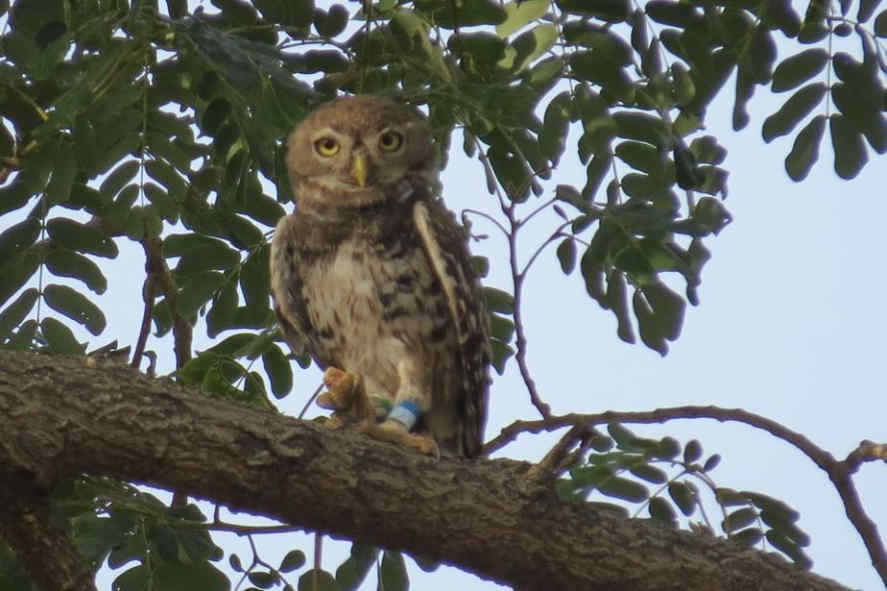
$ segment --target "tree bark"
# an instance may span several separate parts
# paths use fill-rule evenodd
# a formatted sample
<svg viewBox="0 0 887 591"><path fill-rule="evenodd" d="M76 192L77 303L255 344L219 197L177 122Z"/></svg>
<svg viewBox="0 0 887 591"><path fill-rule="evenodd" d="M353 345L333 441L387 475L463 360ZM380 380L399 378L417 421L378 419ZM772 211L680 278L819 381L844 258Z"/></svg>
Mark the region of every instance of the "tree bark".
<svg viewBox="0 0 887 591"><path fill-rule="evenodd" d="M520 589L652 590L837 590L845 587L816 575L801 571L776 555L743 549L724 539L665 528L639 519L624 519L598 512L585 504L559 502L551 491L525 477L530 464L508 460L434 460L348 430L331 431L321 425L213 398L163 379L152 379L127 366L78 357L0 351L0 478L46 491L60 478L86 473L184 491L193 496L310 529L423 555ZM33 554L33 548L14 547L20 558ZM6 539L13 547L20 539Z"/></svg>

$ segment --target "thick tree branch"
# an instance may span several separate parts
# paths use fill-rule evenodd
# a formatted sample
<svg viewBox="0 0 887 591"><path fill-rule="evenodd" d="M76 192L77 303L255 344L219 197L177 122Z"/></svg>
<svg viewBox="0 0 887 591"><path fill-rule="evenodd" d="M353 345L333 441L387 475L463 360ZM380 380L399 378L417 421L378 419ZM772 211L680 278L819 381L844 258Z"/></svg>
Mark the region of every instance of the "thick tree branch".
<svg viewBox="0 0 887 591"><path fill-rule="evenodd" d="M522 589L652 590L751 589L821 591L843 589L835 583L798 569L778 557L749 550L710 536L670 530L641 520L622 519L597 512L584 503L560 503L549 490L527 478L528 464L506 460L459 461L446 459L437 461L347 430L333 431L316 424L210 398L167 381L148 378L130 367L81 358L0 352L0 464L47 487L59 478L85 472L181 490L228 505L231 509L262 514L294 525L420 554ZM16 548L20 556L28 549Z"/></svg>

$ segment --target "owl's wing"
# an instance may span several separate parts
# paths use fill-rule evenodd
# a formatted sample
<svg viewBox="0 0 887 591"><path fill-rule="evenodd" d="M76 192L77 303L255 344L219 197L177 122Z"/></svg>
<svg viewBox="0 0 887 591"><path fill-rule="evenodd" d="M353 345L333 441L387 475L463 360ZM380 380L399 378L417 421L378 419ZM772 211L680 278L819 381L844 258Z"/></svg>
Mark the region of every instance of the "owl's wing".
<svg viewBox="0 0 887 591"><path fill-rule="evenodd" d="M275 313L283 335L294 355L302 355L309 351L309 336L313 330L302 293L301 267L305 264L295 246L295 216L283 216L277 225L272 242L270 255L271 287Z"/></svg>
<svg viewBox="0 0 887 591"><path fill-rule="evenodd" d="M470 458L480 453L486 416L489 379L488 368L491 358L489 339L489 321L479 284L471 264L464 231L456 222L452 214L439 201L419 201L414 205L413 218L423 246L446 296L450 315L457 332L458 348L463 374L457 402L465 422L463 432L465 454Z"/></svg>

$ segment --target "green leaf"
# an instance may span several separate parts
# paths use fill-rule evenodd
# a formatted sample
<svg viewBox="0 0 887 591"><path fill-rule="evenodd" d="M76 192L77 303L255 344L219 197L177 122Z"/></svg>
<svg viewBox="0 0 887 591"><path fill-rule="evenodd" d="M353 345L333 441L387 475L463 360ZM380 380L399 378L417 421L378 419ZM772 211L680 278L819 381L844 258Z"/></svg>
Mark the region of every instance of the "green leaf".
<svg viewBox="0 0 887 591"><path fill-rule="evenodd" d="M100 229L91 225L82 224L67 218L57 217L47 222L46 228L50 238L62 246L77 251L108 258L115 258L118 253L118 249L114 241L103 233Z"/></svg>
<svg viewBox="0 0 887 591"><path fill-rule="evenodd" d="M832 143L835 156L834 167L837 174L844 179L851 179L856 176L868 160L867 154L862 136L848 118L840 114L832 114L829 120Z"/></svg>
<svg viewBox="0 0 887 591"><path fill-rule="evenodd" d="M33 245L39 236L41 228L41 223L39 219L29 217L23 221L8 228L0 234L0 260L4 263L17 253Z"/></svg>
<svg viewBox="0 0 887 591"><path fill-rule="evenodd" d="M186 318L192 317L226 281L224 274L213 271L203 271L191 275L183 286L176 299L176 312Z"/></svg>
<svg viewBox="0 0 887 591"><path fill-rule="evenodd" d="M85 350L86 344L80 344L74 336L72 331L66 326L54 318L50 317L46 317L40 322L41 332L49 347L53 352L63 354L82 354Z"/></svg>
<svg viewBox="0 0 887 591"><path fill-rule="evenodd" d="M678 441L671 437L665 437L660 440L656 452L655 450L655 456L663 459L672 459L680 453L681 447Z"/></svg>
<svg viewBox="0 0 887 591"><path fill-rule="evenodd" d="M68 249L57 248L50 251L45 260L46 266L54 275L79 279L98 295L104 293L107 288L107 281L99 266L87 257Z"/></svg>
<svg viewBox="0 0 887 591"><path fill-rule="evenodd" d="M189 564L161 561L154 571L154 588L166 591L193 591L197 589L204 591L228 591L230 586L228 579L223 573L207 562L198 562Z"/></svg>
<svg viewBox="0 0 887 591"><path fill-rule="evenodd" d="M771 529L767 531L765 536L768 542L776 548L788 556L803 569L809 569L813 562L804 554L799 545L779 531Z"/></svg>
<svg viewBox="0 0 887 591"><path fill-rule="evenodd" d="M883 11L876 17L873 28L876 36L883 38L887 38L887 10Z"/></svg>
<svg viewBox="0 0 887 591"><path fill-rule="evenodd" d="M540 148L544 156L556 164L564 150L572 114L571 105L571 97L569 92L564 91L553 98L546 107L542 129L539 134L539 142Z"/></svg>
<svg viewBox="0 0 887 591"><path fill-rule="evenodd" d="M668 479L667 474L661 469L646 463L642 463L634 466L630 469L630 473L643 480L652 484L660 484L665 483Z"/></svg>
<svg viewBox="0 0 887 591"><path fill-rule="evenodd" d="M746 507L745 508L737 510L727 515L722 522L722 528L727 534L731 534L749 526L757 520L758 514L752 507Z"/></svg>
<svg viewBox="0 0 887 591"><path fill-rule="evenodd" d="M189 274L195 272L212 269L228 270L234 268L240 261L240 253L232 249L220 240L200 234L192 233L190 234L170 234L164 239L163 252L166 257L181 257L175 269L178 274Z"/></svg>
<svg viewBox="0 0 887 591"><path fill-rule="evenodd" d="M73 148L69 142L64 140L59 142L59 146L56 155L51 178L46 188L46 197L49 205L67 202L78 171L78 167Z"/></svg>
<svg viewBox="0 0 887 591"><path fill-rule="evenodd" d="M274 586L277 579L275 575L270 572L258 571L252 571L247 574L247 577L252 584L261 589L269 589Z"/></svg>
<svg viewBox="0 0 887 591"><path fill-rule="evenodd" d="M506 20L496 26L496 31L497 35L504 38L515 32L530 22L538 19L545 15L548 9L551 0L525 0L519 3L514 1L508 2L505 6Z"/></svg>
<svg viewBox="0 0 887 591"><path fill-rule="evenodd" d="M643 485L635 481L628 479L614 476L601 484L597 489L604 495L636 503L645 501L649 495L647 488Z"/></svg>
<svg viewBox="0 0 887 591"><path fill-rule="evenodd" d="M44 288L43 295L46 302L51 308L85 326L93 335L97 335L103 331L106 325L105 317L101 310L84 296L70 287L51 283Z"/></svg>
<svg viewBox="0 0 887 591"><path fill-rule="evenodd" d="M671 505L667 501L660 497L655 497L650 500L648 509L650 515L653 520L673 528L677 527L676 515Z"/></svg>
<svg viewBox="0 0 887 591"><path fill-rule="evenodd" d="M26 283L37 270L40 264L40 258L38 254L31 250L26 250L6 260L6 262L0 269L0 306L4 303L17 291Z"/></svg>
<svg viewBox="0 0 887 591"><path fill-rule="evenodd" d="M335 579L340 591L356 591L365 578L369 570L375 563L375 559L377 555L377 549L371 546L353 542L351 548L350 557L337 569Z"/></svg>
<svg viewBox="0 0 887 591"><path fill-rule="evenodd" d="M262 359L264 368L270 379L272 393L278 398L283 397L291 391L293 383L293 376L292 369L284 354L277 345L272 345L269 349L262 354Z"/></svg>
<svg viewBox="0 0 887 591"><path fill-rule="evenodd" d="M671 146L670 138L671 134L667 126L660 118L634 111L621 111L611 115L617 126L617 136L625 138L646 142L658 147Z"/></svg>
<svg viewBox="0 0 887 591"><path fill-rule="evenodd" d="M685 444L683 456L684 463L689 464L697 461L702 456L702 447L698 440L694 439Z"/></svg>
<svg viewBox="0 0 887 591"><path fill-rule="evenodd" d="M513 296L507 292L495 288L487 287L483 287L483 292L488 311L503 314L512 314L514 310L514 303Z"/></svg>
<svg viewBox="0 0 887 591"><path fill-rule="evenodd" d="M795 88L821 72L829 61L830 56L826 50L819 48L813 48L794 55L782 61L776 68L773 74L772 87L773 92L781 92Z"/></svg>
<svg viewBox="0 0 887 591"><path fill-rule="evenodd" d="M685 516L691 516L695 510L697 499L696 492L686 484L677 481L669 483L668 488L669 495Z"/></svg>
<svg viewBox="0 0 887 591"><path fill-rule="evenodd" d="M636 340L633 328L628 311L627 284L626 286L625 275L622 271L614 268L607 275L607 284L606 301L608 305L612 310L617 319L617 336L625 342L633 344Z"/></svg>
<svg viewBox="0 0 887 591"><path fill-rule="evenodd" d="M304 553L300 550L296 549L287 553L282 560L278 570L284 573L290 572L301 567L305 564L306 560Z"/></svg>
<svg viewBox="0 0 887 591"><path fill-rule="evenodd" d="M565 274L570 274L575 267L576 255L576 247L574 239L570 237L567 237L558 245L556 253L562 270Z"/></svg>
<svg viewBox="0 0 887 591"><path fill-rule="evenodd" d="M299 579L297 586L297 591L338 591L334 577L328 572L316 569L312 569L305 572Z"/></svg>
<svg viewBox="0 0 887 591"><path fill-rule="evenodd" d="M658 23L675 26L681 28L688 28L701 23L703 19L702 15L693 4L678 2L674 2L667 0L651 0L645 4L644 9L646 13L650 18Z"/></svg>
<svg viewBox="0 0 887 591"><path fill-rule="evenodd" d="M747 548L751 548L759 543L763 537L763 534L759 528L753 527L741 531L729 537L731 540L738 543Z"/></svg>
<svg viewBox="0 0 887 591"><path fill-rule="evenodd" d="M39 291L33 287L22 292L16 300L8 305L0 314L0 340L4 339L11 334L12 330L19 326L31 311L39 295Z"/></svg>
<svg viewBox="0 0 887 591"><path fill-rule="evenodd" d="M408 591L409 587L409 581L404 560L401 552L384 551L381 567L381 584L379 588L385 591Z"/></svg>
<svg viewBox="0 0 887 591"><path fill-rule="evenodd" d="M762 133L765 142L770 142L775 138L787 134L820 103L827 90L827 86L823 83L811 83L798 90L787 100L777 112L767 118L763 124Z"/></svg>
<svg viewBox="0 0 887 591"><path fill-rule="evenodd" d="M556 3L561 10L565 12L579 15L585 17L593 17L612 23L625 21L629 16L631 12L631 4L625 0L598 0L594 2L590 2L587 0L557 0Z"/></svg>
<svg viewBox="0 0 887 591"><path fill-rule="evenodd" d="M627 449L631 449L636 441L639 439L633 432L619 423L611 423L607 425L607 430L609 434L620 448Z"/></svg>
<svg viewBox="0 0 887 591"><path fill-rule="evenodd" d="M139 161L129 161L120 165L110 174L105 179L99 187L99 191L103 196L106 201L111 201L116 195L135 175L139 169Z"/></svg>

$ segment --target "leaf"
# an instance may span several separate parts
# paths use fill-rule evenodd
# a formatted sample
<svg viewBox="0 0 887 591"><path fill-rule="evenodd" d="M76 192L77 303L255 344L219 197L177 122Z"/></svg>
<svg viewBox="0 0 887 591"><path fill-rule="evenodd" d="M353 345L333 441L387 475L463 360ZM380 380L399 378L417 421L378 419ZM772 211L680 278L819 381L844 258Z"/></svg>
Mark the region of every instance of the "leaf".
<svg viewBox="0 0 887 591"><path fill-rule="evenodd" d="M51 308L85 326L93 335L97 335L103 331L106 325L105 317L101 310L84 296L70 287L56 284L50 284L43 289L43 296L46 302Z"/></svg>
<svg viewBox="0 0 887 591"><path fill-rule="evenodd" d="M625 21L629 16L631 12L630 4L625 0L598 0L594 2L590 2L587 0L557 0L556 3L562 11L586 17L594 17L612 23Z"/></svg>
<svg viewBox="0 0 887 591"><path fill-rule="evenodd" d="M647 488L643 485L630 479L614 476L601 484L597 489L604 495L636 503L645 501L649 495Z"/></svg>
<svg viewBox="0 0 887 591"><path fill-rule="evenodd" d="M697 500L697 496L694 490L690 488L687 484L675 481L668 484L668 489L669 495L685 516L691 516L695 510Z"/></svg>
<svg viewBox="0 0 887 591"><path fill-rule="evenodd" d="M813 83L805 86L793 94L780 108L777 112L767 118L763 124L762 133L765 142L770 142L775 138L787 134L820 103L827 90L827 86L823 83Z"/></svg>
<svg viewBox="0 0 887 591"><path fill-rule="evenodd" d="M264 368L270 379L272 393L278 398L283 397L291 391L293 383L293 378L292 369L284 354L277 345L272 345L269 349L262 354L262 359Z"/></svg>
<svg viewBox="0 0 887 591"><path fill-rule="evenodd" d="M747 527L757 520L758 514L752 507L747 507L735 511L726 516L722 522L722 528L728 535Z"/></svg>
<svg viewBox="0 0 887 591"><path fill-rule="evenodd" d="M380 578L380 589L384 589L384 591L408 591L409 587L409 581L404 560L401 552L385 551L382 560Z"/></svg>
<svg viewBox="0 0 887 591"><path fill-rule="evenodd" d="M514 303L513 296L507 292L495 288L487 287L482 288L488 311L503 314L513 314L514 308Z"/></svg>
<svg viewBox="0 0 887 591"><path fill-rule="evenodd" d="M575 267L576 255L576 248L574 239L571 237L566 237L559 245L556 252L562 271L566 274L570 274Z"/></svg>
<svg viewBox="0 0 887 591"><path fill-rule="evenodd" d="M630 473L639 478L653 484L660 484L665 483L668 479L667 474L662 470L654 466L645 463L641 463L634 466L630 469Z"/></svg>
<svg viewBox="0 0 887 591"><path fill-rule="evenodd" d="M208 301L215 291L225 283L226 279L223 274L215 271L202 271L190 276L178 294L176 300L176 312L186 318L194 316L200 308Z"/></svg>
<svg viewBox="0 0 887 591"><path fill-rule="evenodd" d="M650 0L644 7L645 12L650 18L658 23L675 26L681 28L689 28L702 22L702 15L696 11L696 7L691 4L666 0Z"/></svg>
<svg viewBox="0 0 887 591"><path fill-rule="evenodd" d="M188 274L199 271L213 269L229 270L235 267L240 261L240 254L218 239L195 233L188 234L170 234L164 238L163 251L165 257L181 257L176 267L176 272L180 274Z"/></svg>
<svg viewBox="0 0 887 591"><path fill-rule="evenodd" d="M496 34L501 37L507 37L521 28L530 22L538 19L545 15L548 10L550 0L525 0L519 3L514 1L508 2L505 6L506 20L496 26Z"/></svg>
<svg viewBox="0 0 887 591"><path fill-rule="evenodd" d="M832 143L835 156L834 167L837 174L844 179L851 179L856 176L868 160L863 138L856 128L843 114L832 114L829 120Z"/></svg>
<svg viewBox="0 0 887 591"><path fill-rule="evenodd" d="M47 267L54 275L79 279L98 295L104 293L107 288L107 281L99 266L88 258L70 250L58 248L51 250L47 256L45 262Z"/></svg>
<svg viewBox="0 0 887 591"><path fill-rule="evenodd" d="M564 91L553 98L546 107L542 129L539 134L539 142L540 148L545 157L556 163L564 151L572 113L571 106L571 98L569 92Z"/></svg>
<svg viewBox="0 0 887 591"><path fill-rule="evenodd" d="M643 113L632 111L623 111L612 114L612 118L616 123L618 137L643 141L658 147L670 146L670 132L662 119Z"/></svg>
<svg viewBox="0 0 887 591"><path fill-rule="evenodd" d="M297 586L297 591L338 591L334 577L329 572L316 569L310 569L300 576Z"/></svg>
<svg viewBox="0 0 887 591"><path fill-rule="evenodd" d="M72 331L66 326L54 318L50 317L46 317L40 322L41 332L49 347L53 352L63 354L82 354L85 350L87 344L80 344L74 336Z"/></svg>
<svg viewBox="0 0 887 591"><path fill-rule="evenodd" d="M772 92L781 92L793 89L821 72L829 61L829 54L826 50L819 48L813 48L794 55L782 61L775 69L772 80Z"/></svg>
<svg viewBox="0 0 887 591"><path fill-rule="evenodd" d="M16 300L8 305L0 314L0 342L11 335L12 330L19 326L31 311L39 295L39 291L33 287L22 292Z"/></svg>
<svg viewBox="0 0 887 591"><path fill-rule="evenodd" d="M378 552L375 547L355 542L353 541L349 558L339 566L336 572L336 583L340 591L356 591L366 577L369 570L375 563L375 559Z"/></svg>
<svg viewBox="0 0 887 591"><path fill-rule="evenodd" d="M689 464L697 461L702 456L702 447L698 440L694 439L685 444L683 456L684 463Z"/></svg>
<svg viewBox="0 0 887 591"><path fill-rule="evenodd" d="M70 142L61 140L56 155L51 178L46 188L46 197L49 205L61 203L68 201L75 179L78 169L77 163L73 149Z"/></svg>
<svg viewBox="0 0 887 591"><path fill-rule="evenodd" d="M60 245L73 250L107 258L115 258L118 253L118 249L114 241L96 227L79 223L71 219L61 217L57 217L47 221L46 228L50 238Z"/></svg>
<svg viewBox="0 0 887 591"><path fill-rule="evenodd" d="M98 190L106 201L111 201L117 194L135 175L138 171L140 162L132 160L124 163L118 166L113 172L109 174L101 184Z"/></svg>
<svg viewBox="0 0 887 591"><path fill-rule="evenodd" d="M41 228L40 219L29 217L23 221L8 228L0 234L0 261L5 264L15 254L34 244L39 236Z"/></svg>
<svg viewBox="0 0 887 591"><path fill-rule="evenodd" d="M4 303L27 282L40 266L40 258L38 254L31 250L26 250L11 258L6 260L5 264L0 268L0 306Z"/></svg>
<svg viewBox="0 0 887 591"><path fill-rule="evenodd" d="M653 520L673 528L677 527L676 515L671 505L667 501L660 497L655 497L650 500L648 508L649 514Z"/></svg>

